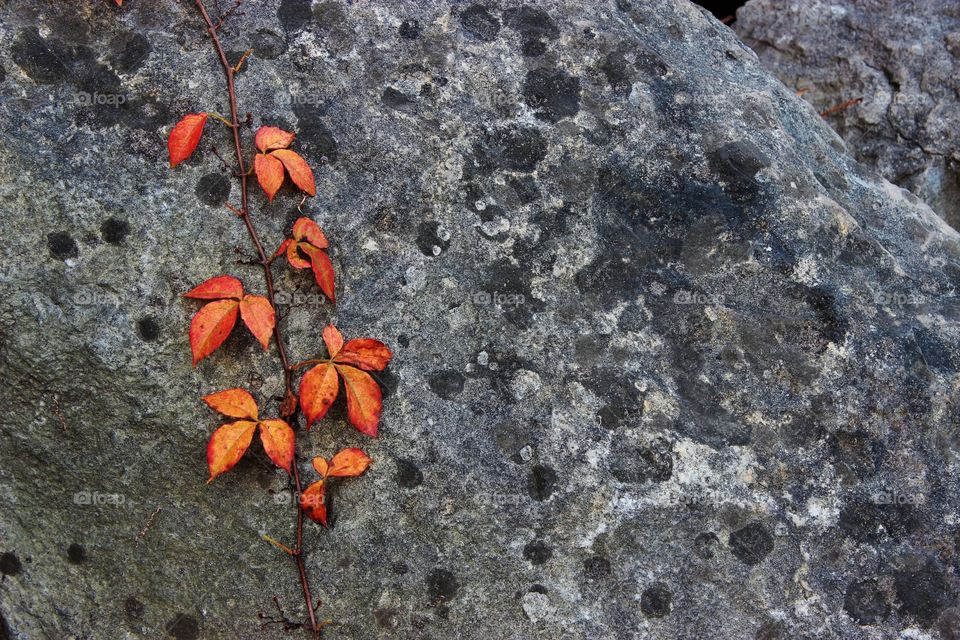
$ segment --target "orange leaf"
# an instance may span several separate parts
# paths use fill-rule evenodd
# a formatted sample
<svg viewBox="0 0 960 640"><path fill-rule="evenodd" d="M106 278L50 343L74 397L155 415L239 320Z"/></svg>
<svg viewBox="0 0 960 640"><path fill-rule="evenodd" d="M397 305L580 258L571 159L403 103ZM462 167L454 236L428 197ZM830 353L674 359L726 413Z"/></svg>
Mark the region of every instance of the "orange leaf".
<svg viewBox="0 0 960 640"><path fill-rule="evenodd" d="M276 258L283 254L287 251L289 246L294 242L290 239L285 239L279 246L271 258Z"/></svg>
<svg viewBox="0 0 960 640"><path fill-rule="evenodd" d="M234 388L207 395L203 399L209 407L218 412L227 416L254 420L258 420L258 407L256 402L249 392L240 388Z"/></svg>
<svg viewBox="0 0 960 640"><path fill-rule="evenodd" d="M199 142L207 117L206 113L185 115L172 129L168 138L168 147L170 166L173 167L185 160L192 154Z"/></svg>
<svg viewBox="0 0 960 640"><path fill-rule="evenodd" d="M370 338L359 338L348 341L339 352L335 359L339 363L351 364L368 371L381 371L388 365L392 357L392 352L383 342Z"/></svg>
<svg viewBox="0 0 960 640"><path fill-rule="evenodd" d="M291 241L291 243L287 249L287 255L288 261L291 265L293 267L297 269L302 269L310 267L310 263L302 258L299 253L298 248L305 243L300 243Z"/></svg>
<svg viewBox="0 0 960 640"><path fill-rule="evenodd" d="M301 243L300 246L309 257L315 278L318 285L323 292L331 301L335 303L335 276L332 263L326 252L309 244Z"/></svg>
<svg viewBox="0 0 960 640"><path fill-rule="evenodd" d="M311 196L315 196L316 192L314 178L312 171L306 161L296 153L287 149L278 149L273 151L269 154L279 159L283 164L290 176L292 181L303 191Z"/></svg>
<svg viewBox="0 0 960 640"><path fill-rule="evenodd" d="M282 184L284 179L283 166L280 161L270 155L258 154L255 157L254 167L258 181L270 201L272 200Z"/></svg>
<svg viewBox="0 0 960 640"><path fill-rule="evenodd" d="M355 477L361 475L369 466L371 462L370 457L361 450L357 448L348 448L342 450L334 456L330 462L330 467L328 475L332 477Z"/></svg>
<svg viewBox="0 0 960 640"><path fill-rule="evenodd" d="M327 476L329 467L328 462L321 456L313 457L312 464L315 470L324 478Z"/></svg>
<svg viewBox="0 0 960 640"><path fill-rule="evenodd" d="M297 240L305 240L316 247L321 249L326 248L330 245L319 226L312 219L305 217L301 217L294 223L293 230L293 237Z"/></svg>
<svg viewBox="0 0 960 640"><path fill-rule="evenodd" d="M254 295L246 295L240 303L240 315L246 325L264 348L268 349L270 340L275 326L275 313L267 298Z"/></svg>
<svg viewBox="0 0 960 640"><path fill-rule="evenodd" d="M313 368L302 377L300 388L300 404L306 418L308 430L314 421L324 417L338 395L339 385L336 369L332 364L324 363Z"/></svg>
<svg viewBox="0 0 960 640"><path fill-rule="evenodd" d="M289 147L295 137L294 133L287 132L272 126L261 126L258 130L255 137L255 145L261 152L266 153L270 151Z"/></svg>
<svg viewBox="0 0 960 640"><path fill-rule="evenodd" d="M117 6L122 6L123 0L115 0Z"/></svg>
<svg viewBox="0 0 960 640"><path fill-rule="evenodd" d="M270 419L259 422L260 436L265 452L276 465L290 473L294 456L295 444L295 435L293 429L282 419Z"/></svg>
<svg viewBox="0 0 960 640"><path fill-rule="evenodd" d="M239 460L250 445L257 423L252 421L242 420L236 422L223 425L214 432L209 441L207 451L207 458L210 475L208 483L221 474L231 469Z"/></svg>
<svg viewBox="0 0 960 640"><path fill-rule="evenodd" d="M342 347L344 343L343 337L340 331L332 324L328 324L323 330L322 335L325 345L331 358L335 357Z"/></svg>
<svg viewBox="0 0 960 640"><path fill-rule="evenodd" d="M367 373L351 366L335 365L337 370L343 378L347 399L347 407L348 419L359 431L373 437L377 437L378 423L382 408L382 396L380 388L376 381Z"/></svg>
<svg viewBox="0 0 960 640"><path fill-rule="evenodd" d="M327 526L327 511L325 503L325 482L321 480L310 485L301 495L299 500L301 509L305 511L310 518L324 526Z"/></svg>
<svg viewBox="0 0 960 640"><path fill-rule="evenodd" d="M243 295L243 284L237 279L230 276L218 276L208 280L186 293L184 297L196 299L206 299L210 300L219 299L230 298L239 300Z"/></svg>
<svg viewBox="0 0 960 640"><path fill-rule="evenodd" d="M239 304L236 300L218 300L207 304L199 311L193 317L189 334L193 358L193 365L195 368L198 362L209 355L225 341L236 322Z"/></svg>

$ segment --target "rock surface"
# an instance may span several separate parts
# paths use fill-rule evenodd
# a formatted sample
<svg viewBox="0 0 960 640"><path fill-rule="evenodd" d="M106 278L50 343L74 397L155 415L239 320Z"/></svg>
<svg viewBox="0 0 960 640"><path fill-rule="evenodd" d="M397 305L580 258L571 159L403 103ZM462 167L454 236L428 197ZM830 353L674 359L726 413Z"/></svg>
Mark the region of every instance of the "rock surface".
<svg viewBox="0 0 960 640"><path fill-rule="evenodd" d="M960 321L960 237L918 199L857 164L828 124L762 67L730 30L687 1L413 2L252 2L221 31L232 58L255 49L237 80L242 109L252 120L298 131L295 147L317 167L318 195L302 207L328 234L339 279L339 304L328 306L304 274L275 266L292 306L285 322L295 358L319 352L321 325L331 318L350 336L380 336L394 348L379 440L363 438L337 413L301 439L301 451L328 455L341 445L364 446L376 461L367 476L336 488L331 529L306 528L307 561L330 638L869 638L960 634L957 608ZM257 611L273 614L275 594L292 619L305 616L292 562L260 536L290 540L294 511L285 501L287 480L258 453L206 486L205 443L217 421L198 396L242 384L268 406L282 385L275 360L240 331L194 371L186 331L197 305L179 296L213 274L233 272L258 292L262 275L236 260L249 247L242 226L221 204L237 199L237 188L208 144L227 157L228 137L211 119L203 151L173 171L166 166L164 135L181 114L225 108L222 75L191 3L171 0L67 3L8 0L0 5L0 176L2 425L0 429L0 613L12 638L286 638L278 624L261 631ZM271 205L254 193L255 222L271 247L289 232L300 198L286 188Z"/></svg>
<svg viewBox="0 0 960 640"><path fill-rule="evenodd" d="M864 99L860 104L827 117L860 161L878 171L883 177L913 192L956 228L960 228L960 3L940 0L869 0L853 2L766 0L751 0L737 12L736 31L758 54L763 64L789 87L808 90L803 96L822 111L856 98Z"/></svg>

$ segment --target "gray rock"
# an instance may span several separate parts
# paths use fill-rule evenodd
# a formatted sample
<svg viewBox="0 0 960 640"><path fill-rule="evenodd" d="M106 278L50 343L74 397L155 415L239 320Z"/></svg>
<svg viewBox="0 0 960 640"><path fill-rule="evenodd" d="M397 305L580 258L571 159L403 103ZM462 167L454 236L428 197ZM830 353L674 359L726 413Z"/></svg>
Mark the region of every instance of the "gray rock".
<svg viewBox="0 0 960 640"><path fill-rule="evenodd" d="M819 112L861 97L862 103L826 117L861 162L921 198L953 226L960 229L960 4L942 0L874 0L853 2L766 0L751 0L738 11L735 26L738 35L757 52L764 66L791 88L807 90L804 96Z"/></svg>
<svg viewBox="0 0 960 640"><path fill-rule="evenodd" d="M229 52L256 48L237 80L243 113L299 132L294 147L316 167L319 194L302 207L328 234L338 277L338 306L324 304L308 276L276 263L278 283L294 304L283 323L296 359L321 351L320 328L332 319L350 336L379 336L394 348L379 439L367 439L346 424L341 406L299 441L302 458L362 445L375 460L367 476L335 487L330 528L306 527L306 560L330 638L590 638L893 637L907 627L956 628L957 485L960 237L918 199L856 163L829 125L769 73L729 29L687 2L547 0L526 11L520 3L275 1L251 2L221 30ZM218 420L198 399L202 394L237 385L249 388L272 415L282 383L276 361L241 330L198 368L191 368L186 328L198 305L180 295L213 274L234 273L254 292L262 291L261 273L236 261L250 251L242 226L218 201L239 196L210 145L229 158L227 131L211 119L201 151L174 171L166 165L165 133L183 113L226 109L222 75L192 5L171 0L75 3L0 3L0 238L0 401L0 613L12 638L287 638L279 624L261 630L257 612L275 616L275 595L292 621L306 616L292 561L261 537L290 541L295 522L285 477L255 448L234 470L206 486L205 445ZM254 188L255 223L271 249L288 233L301 198L286 187L271 204Z"/></svg>

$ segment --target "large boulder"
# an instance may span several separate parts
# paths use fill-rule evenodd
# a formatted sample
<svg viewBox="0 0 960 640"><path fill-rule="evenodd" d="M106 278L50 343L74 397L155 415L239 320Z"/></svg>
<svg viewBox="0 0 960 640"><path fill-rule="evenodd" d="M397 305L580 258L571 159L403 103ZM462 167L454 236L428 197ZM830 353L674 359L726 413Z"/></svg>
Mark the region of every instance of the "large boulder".
<svg viewBox="0 0 960 640"><path fill-rule="evenodd" d="M379 439L363 437L337 412L299 440L302 457L362 445L375 459L367 475L334 490L332 528L305 527L306 560L330 638L876 638L918 628L956 633L960 332L960 237L917 198L861 166L814 110L768 73L729 29L686 0L656 2L564 0L470 3L416 0L374 3L246 1L220 31L232 61L254 48L237 80L242 113L298 132L295 146L317 169L318 195L301 206L328 234L339 279L337 307L325 303L309 278L278 263L274 270L290 304L284 324L295 359L321 352L320 329L331 319L349 336L379 336L394 348ZM282 624L263 625L257 613L300 621L306 614L293 562L261 536L290 542L295 521L285 477L258 451L207 486L204 447L218 420L197 398L232 385L250 388L271 414L282 383L276 358L240 332L193 370L186 331L197 305L180 295L213 274L235 273L256 293L263 285L242 225L222 204L237 202L238 189L218 155L230 160L229 136L214 119L195 158L170 171L166 161L165 133L185 112L227 110L222 73L192 3L167 0L68 3L0 2L0 159L0 367L0 571L0 613L12 638L285 638ZM286 188L271 205L253 189L254 221L271 249L288 233L301 198Z"/></svg>
<svg viewBox="0 0 960 640"><path fill-rule="evenodd" d="M862 102L826 116L861 162L878 171L883 177L913 192L956 228L960 228L960 3L941 0L868 0L838 3L827 0L751 0L737 12L736 32L757 52L764 66L791 87L806 91L804 97L824 112L861 98Z"/></svg>

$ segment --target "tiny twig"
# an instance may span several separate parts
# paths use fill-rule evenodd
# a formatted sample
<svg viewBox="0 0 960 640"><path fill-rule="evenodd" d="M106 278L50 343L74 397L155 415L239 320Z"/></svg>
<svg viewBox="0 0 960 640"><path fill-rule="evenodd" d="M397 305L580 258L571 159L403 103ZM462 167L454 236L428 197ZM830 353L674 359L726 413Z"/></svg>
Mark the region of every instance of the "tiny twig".
<svg viewBox="0 0 960 640"><path fill-rule="evenodd" d="M265 534L261 536L263 539L292 556L298 555L296 552L280 542Z"/></svg>
<svg viewBox="0 0 960 640"><path fill-rule="evenodd" d="M276 618L267 615L262 612L257 613L258 618L267 621L261 625L261 629L265 629L272 624L282 624L284 631L289 631L305 627L304 624L291 621L286 617L287 615L280 604L278 596L273 596L272 600L278 612L278 617Z"/></svg>
<svg viewBox="0 0 960 640"><path fill-rule="evenodd" d="M242 3L242 0L236 0L235 5L225 12L219 16L217 25L214 28L214 30L218 30L231 15L238 10Z"/></svg>
<svg viewBox="0 0 960 640"><path fill-rule="evenodd" d="M250 48L242 54L240 59L233 68L234 73L239 73L244 62L254 50Z"/></svg>
<svg viewBox="0 0 960 640"><path fill-rule="evenodd" d="M215 145L211 145L210 149L215 156L220 160L221 164L221 171L229 171L229 165L221 155Z"/></svg>
<svg viewBox="0 0 960 640"><path fill-rule="evenodd" d="M317 358L315 359L309 359L298 362L290 366L291 371L315 364L319 364L327 361L325 360Z"/></svg>
<svg viewBox="0 0 960 640"><path fill-rule="evenodd" d="M208 115L213 116L214 118L219 120L223 123L229 128L232 128L232 123L219 114L215 112L208 112Z"/></svg>
<svg viewBox="0 0 960 640"><path fill-rule="evenodd" d="M135 541L138 546L140 544L152 525L154 520L161 510L161 506L157 506L155 510L149 517L145 525L136 537Z"/></svg>
<svg viewBox="0 0 960 640"><path fill-rule="evenodd" d="M54 395L52 408L55 415L58 419L61 426L64 432L70 432L63 412L60 405L60 399L58 395Z"/></svg>
<svg viewBox="0 0 960 640"><path fill-rule="evenodd" d="M841 103L825 110L820 113L823 118L843 111L862 102L864 98L858 97Z"/></svg>

